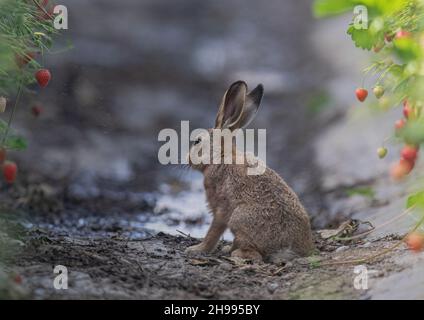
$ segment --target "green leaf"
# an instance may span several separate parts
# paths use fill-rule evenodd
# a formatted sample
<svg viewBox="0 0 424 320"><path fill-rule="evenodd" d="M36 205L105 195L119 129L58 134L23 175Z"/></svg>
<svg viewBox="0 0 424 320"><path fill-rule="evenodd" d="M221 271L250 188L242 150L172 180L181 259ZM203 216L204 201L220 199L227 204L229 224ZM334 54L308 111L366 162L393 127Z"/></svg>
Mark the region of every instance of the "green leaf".
<svg viewBox="0 0 424 320"><path fill-rule="evenodd" d="M358 47L364 49L371 50L373 46L377 44L382 38L382 37L379 33L375 34L370 31L370 29L357 29L352 25L350 25L347 32L352 38L357 48Z"/></svg>
<svg viewBox="0 0 424 320"><path fill-rule="evenodd" d="M411 208L412 206L416 206L422 208L424 208L424 191L421 191L411 195L408 197L406 206L407 208Z"/></svg>
<svg viewBox="0 0 424 320"><path fill-rule="evenodd" d="M313 7L313 12L315 16L319 18L332 16L341 14L346 12L352 10L356 1L348 0L315 0Z"/></svg>
<svg viewBox="0 0 424 320"><path fill-rule="evenodd" d="M315 16L319 18L328 17L338 15L353 10L356 5L363 5L367 7L370 18L379 15L389 16L402 9L406 5L408 4L409 0L315 0L313 7L313 11Z"/></svg>
<svg viewBox="0 0 424 320"><path fill-rule="evenodd" d="M399 39L394 41L394 43L395 53L405 62L407 62L420 58L421 54L421 48L420 46L417 42L412 39L408 38L402 38L404 39Z"/></svg>
<svg viewBox="0 0 424 320"><path fill-rule="evenodd" d="M0 119L0 134L3 134L8 126L8 125L4 120Z"/></svg>
<svg viewBox="0 0 424 320"><path fill-rule="evenodd" d="M405 141L412 144L419 144L424 143L424 121L420 119L412 122L408 122L404 129L401 132L401 138Z"/></svg>
<svg viewBox="0 0 424 320"><path fill-rule="evenodd" d="M27 148L27 141L21 136L16 134L12 128L11 129L10 127L8 136L4 144L6 148L6 149L19 150L23 150ZM0 141L2 140L8 126L6 122L4 120L0 119Z"/></svg>
<svg viewBox="0 0 424 320"><path fill-rule="evenodd" d="M15 135L11 135L13 136L10 136L6 139L5 144L6 149L19 150L23 150L27 148L27 141L21 136Z"/></svg>
<svg viewBox="0 0 424 320"><path fill-rule="evenodd" d="M411 1L409 0L364 0L364 5L369 6L375 6L375 8L379 10L381 14L387 15L391 15L400 10Z"/></svg>
<svg viewBox="0 0 424 320"><path fill-rule="evenodd" d="M348 189L345 191L348 196L360 195L366 197L373 199L374 199L375 195L375 192L372 187L359 187L355 188L352 188Z"/></svg>
<svg viewBox="0 0 424 320"><path fill-rule="evenodd" d="M320 261L321 263L320 257L318 256L312 256L308 257L308 260L311 268L316 269L314 268L319 268L321 264Z"/></svg>

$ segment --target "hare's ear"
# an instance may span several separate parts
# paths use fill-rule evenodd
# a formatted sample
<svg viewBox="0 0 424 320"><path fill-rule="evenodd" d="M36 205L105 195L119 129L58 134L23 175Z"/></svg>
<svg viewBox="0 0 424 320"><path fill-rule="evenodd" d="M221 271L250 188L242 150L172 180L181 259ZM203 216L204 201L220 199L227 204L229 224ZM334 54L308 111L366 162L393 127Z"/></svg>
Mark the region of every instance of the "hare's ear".
<svg viewBox="0 0 424 320"><path fill-rule="evenodd" d="M259 108L264 92L264 88L262 84L260 84L248 94L246 98L245 105L243 109L243 112L237 124L238 129L239 128L246 128L255 117Z"/></svg>
<svg viewBox="0 0 424 320"><path fill-rule="evenodd" d="M237 81L231 85L224 95L216 118L215 127L219 129L226 128L231 128L234 123L236 123L242 114L247 92L247 86L245 82L241 81Z"/></svg>

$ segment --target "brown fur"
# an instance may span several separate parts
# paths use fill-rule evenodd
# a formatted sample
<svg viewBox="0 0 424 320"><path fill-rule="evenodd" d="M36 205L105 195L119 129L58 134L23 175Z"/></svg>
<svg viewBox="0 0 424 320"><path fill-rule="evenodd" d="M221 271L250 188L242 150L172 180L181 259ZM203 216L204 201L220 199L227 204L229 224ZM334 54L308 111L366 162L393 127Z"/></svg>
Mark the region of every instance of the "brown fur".
<svg viewBox="0 0 424 320"><path fill-rule="evenodd" d="M267 167L263 175L247 175L247 169L252 162L243 164L216 164L191 166L203 173L205 190L209 207L213 215L213 221L206 236L200 244L187 248L186 252L210 252L214 250L221 236L228 227L234 235L234 239L231 251L232 256L248 259L277 261L288 260L296 256L304 256L309 254L313 248L310 224L308 214L293 191L276 172ZM235 106L233 114L228 111L224 114L226 108L225 95L218 115L216 127L221 128L226 119L232 114L233 118L246 119L249 115L239 115L248 107L237 105L237 101L229 101ZM245 92L247 88L243 82L237 82L228 89L237 92L237 86L244 87L241 92ZM257 104L256 110L251 109L251 112L256 112L262 96L262 90L259 97L251 100ZM244 104L249 100L247 95L239 100L240 104ZM242 123L236 123L232 128L242 128L246 121ZM211 142L211 129L208 136Z"/></svg>

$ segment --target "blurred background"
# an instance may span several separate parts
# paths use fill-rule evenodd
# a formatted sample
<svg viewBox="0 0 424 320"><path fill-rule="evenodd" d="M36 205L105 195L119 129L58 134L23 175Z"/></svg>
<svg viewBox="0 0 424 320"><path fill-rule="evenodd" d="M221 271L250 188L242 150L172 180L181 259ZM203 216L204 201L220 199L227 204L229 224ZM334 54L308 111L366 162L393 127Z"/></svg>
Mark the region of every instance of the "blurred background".
<svg viewBox="0 0 424 320"><path fill-rule="evenodd" d="M219 101L230 83L239 79L245 80L251 88L262 82L265 87L265 96L259 114L250 127L267 129L267 164L282 175L298 194L310 213L315 228L327 225L337 214L329 210L323 186L322 164L329 164L337 173L337 167L347 167L343 161L334 164L333 148L325 143L317 155L316 142L327 127L340 119L353 101L353 93L361 59L345 33L346 26L350 20L349 16L329 21L316 21L311 15L311 1L286 1L270 0L265 2L233 0L228 1L100 0L63 0L69 11L69 30L63 32L53 53L46 56L45 66L51 69L53 77L50 87L34 97L28 97L24 106L29 112L19 111L15 125L29 140L29 150L15 155L29 183L53 185L52 198L63 198L67 211L61 219L54 215L54 225L77 224L77 229L101 221L110 226L110 221L99 220L114 214L123 217L117 224L128 223L127 213L135 225L174 233L178 230L202 237L209 218L207 213L200 174L174 166L161 166L157 159L159 131L164 128L180 129L180 120L189 120L191 128L208 128L213 124ZM35 122L29 110L37 102L44 108L41 115ZM69 40L74 48L62 52ZM79 220L70 220L70 212L77 215ZM90 223L86 221L91 214L97 215Z"/></svg>

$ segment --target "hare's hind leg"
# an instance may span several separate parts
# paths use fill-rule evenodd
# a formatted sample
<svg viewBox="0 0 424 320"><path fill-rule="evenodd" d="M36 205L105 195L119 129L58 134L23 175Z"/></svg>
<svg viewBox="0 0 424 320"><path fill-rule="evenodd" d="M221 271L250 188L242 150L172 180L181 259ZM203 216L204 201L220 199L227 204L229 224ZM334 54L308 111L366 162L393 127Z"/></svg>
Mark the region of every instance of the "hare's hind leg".
<svg viewBox="0 0 424 320"><path fill-rule="evenodd" d="M258 249L257 243L255 235L256 231L251 228L252 223L254 225L255 221L250 221L251 215L242 207L238 207L240 208L235 209L229 221L229 226L231 230L234 235L234 239L231 251L231 256L245 259L258 261L262 261L263 259L262 255Z"/></svg>
<svg viewBox="0 0 424 320"><path fill-rule="evenodd" d="M252 260L255 261L260 262L263 260L261 254L253 249L235 249L231 254L232 257L236 257L248 260Z"/></svg>
<svg viewBox="0 0 424 320"><path fill-rule="evenodd" d="M252 246L248 239L243 238L238 232L235 236L230 252L232 257L236 257L248 260L258 261L259 262L263 260L263 258L261 254Z"/></svg>

